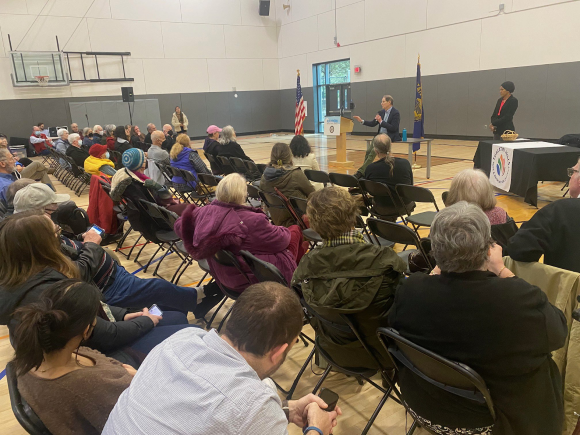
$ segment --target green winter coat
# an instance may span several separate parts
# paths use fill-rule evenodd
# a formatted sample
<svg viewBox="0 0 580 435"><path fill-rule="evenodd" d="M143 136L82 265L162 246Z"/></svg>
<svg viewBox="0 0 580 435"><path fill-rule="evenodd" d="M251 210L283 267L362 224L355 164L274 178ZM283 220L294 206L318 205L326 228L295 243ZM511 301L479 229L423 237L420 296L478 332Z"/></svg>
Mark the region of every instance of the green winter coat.
<svg viewBox="0 0 580 435"><path fill-rule="evenodd" d="M390 361L376 334L376 329L381 326L388 326L387 315L394 299L395 290L406 268L406 263L390 248L370 244L354 243L331 247L317 248L304 255L293 276L292 284L301 286L305 301L322 317L336 323L344 323L339 314L347 314L357 327L365 342L374 352L375 356L386 363ZM345 367L358 367L377 368L376 364L353 334L338 332L319 322L315 322L314 326L321 346L332 358L336 363Z"/></svg>

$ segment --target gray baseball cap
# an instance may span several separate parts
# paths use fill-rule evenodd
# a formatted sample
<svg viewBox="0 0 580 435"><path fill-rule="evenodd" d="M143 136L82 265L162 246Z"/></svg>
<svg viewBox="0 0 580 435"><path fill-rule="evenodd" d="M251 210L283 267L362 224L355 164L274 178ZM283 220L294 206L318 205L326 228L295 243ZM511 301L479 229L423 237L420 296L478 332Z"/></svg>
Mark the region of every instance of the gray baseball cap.
<svg viewBox="0 0 580 435"><path fill-rule="evenodd" d="M27 186L18 191L15 196L13 201L14 207L14 213L25 212L31 210L39 209L53 203L62 203L70 200L70 195L66 194L56 194L48 185L41 183L35 183Z"/></svg>

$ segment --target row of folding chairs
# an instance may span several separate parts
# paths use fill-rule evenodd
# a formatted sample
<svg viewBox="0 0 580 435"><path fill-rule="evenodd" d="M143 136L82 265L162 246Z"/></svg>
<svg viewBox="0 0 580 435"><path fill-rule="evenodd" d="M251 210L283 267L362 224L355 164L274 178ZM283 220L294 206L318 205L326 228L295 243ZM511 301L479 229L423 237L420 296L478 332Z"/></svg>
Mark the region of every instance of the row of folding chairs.
<svg viewBox="0 0 580 435"><path fill-rule="evenodd" d="M410 224L416 232L421 227L430 227L435 215L439 210L437 203L431 191L425 188L418 186L399 184L395 186L395 195L388 186L383 183L362 179L358 179L352 175L336 173L327 173L323 171L305 170L305 175L310 181L322 183L326 186L331 184L351 189L352 193L360 193L370 214L375 217L389 220L400 219L406 225ZM386 198L397 207L397 215L386 215L372 198ZM432 203L436 211L427 211L414 214L410 203Z"/></svg>
<svg viewBox="0 0 580 435"><path fill-rule="evenodd" d="M248 181L252 182L260 179L267 165L265 164L256 164L252 161L248 160L244 160L238 157L214 156L206 152L205 157L214 167L221 167L225 176L231 173L238 173L244 176Z"/></svg>
<svg viewBox="0 0 580 435"><path fill-rule="evenodd" d="M50 153L45 157L44 163L46 162L54 171L53 175L68 188L74 191L77 196L81 196L85 189L90 186L91 175L85 172L84 168L78 167L72 158L52 148L48 148Z"/></svg>

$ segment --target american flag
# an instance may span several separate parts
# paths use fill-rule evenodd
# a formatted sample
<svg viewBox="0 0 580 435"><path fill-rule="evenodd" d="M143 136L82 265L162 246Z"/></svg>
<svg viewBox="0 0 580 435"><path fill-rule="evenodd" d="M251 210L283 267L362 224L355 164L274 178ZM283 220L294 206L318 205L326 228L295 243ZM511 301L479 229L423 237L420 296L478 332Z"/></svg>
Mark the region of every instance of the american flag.
<svg viewBox="0 0 580 435"><path fill-rule="evenodd" d="M295 120L295 135L302 135L304 131L303 127L303 123L306 116L306 110L303 97L300 81L300 75L298 72L297 80L296 97Z"/></svg>

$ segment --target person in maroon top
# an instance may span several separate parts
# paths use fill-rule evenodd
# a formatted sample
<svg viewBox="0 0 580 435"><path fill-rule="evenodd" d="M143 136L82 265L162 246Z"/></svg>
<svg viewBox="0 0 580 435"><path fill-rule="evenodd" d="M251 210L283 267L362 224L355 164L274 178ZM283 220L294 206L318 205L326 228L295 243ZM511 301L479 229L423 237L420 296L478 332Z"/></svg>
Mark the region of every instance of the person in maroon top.
<svg viewBox="0 0 580 435"><path fill-rule="evenodd" d="M49 153L48 146L52 147L52 141L41 131L40 127L34 125L32 133L30 137L30 142L34 148L37 155L45 155Z"/></svg>
<svg viewBox="0 0 580 435"><path fill-rule="evenodd" d="M493 113L491 117L490 129L493 133L495 140L501 140L501 135L507 130L515 131L515 127L513 122L513 118L518 107L518 100L512 95L515 90L515 86L513 82L507 81L500 86L500 97L497 102Z"/></svg>

